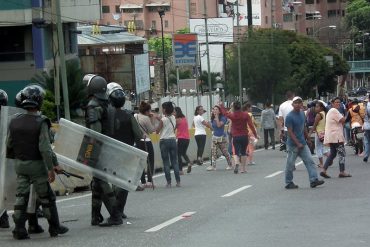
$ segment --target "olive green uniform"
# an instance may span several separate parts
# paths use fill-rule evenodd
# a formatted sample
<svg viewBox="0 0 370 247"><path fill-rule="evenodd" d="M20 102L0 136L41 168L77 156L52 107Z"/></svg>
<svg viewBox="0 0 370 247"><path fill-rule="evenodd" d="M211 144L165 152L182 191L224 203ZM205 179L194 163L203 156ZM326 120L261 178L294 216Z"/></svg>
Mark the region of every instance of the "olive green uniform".
<svg viewBox="0 0 370 247"><path fill-rule="evenodd" d="M9 131L7 139L7 157L15 159L15 169L17 176L17 187L16 202L14 208L14 213L13 218L16 226L15 231L18 229L24 229L27 218L26 210L29 198L30 189L30 185L33 184L43 209L44 215L47 219L49 223L49 232L51 236L56 236L59 228L59 220L55 201L56 199L55 195L48 181L48 171L53 170L53 166L57 160L52 150L50 142L50 134L49 130L50 126L50 121L45 117L35 113L28 112L27 114L20 114L11 120L9 127ZM26 117L38 123L39 129L38 143L33 143L39 154L34 156L41 157L38 159L24 159L24 156L19 152L27 143L27 132L21 138L17 132L23 133L21 129L22 128L12 127L13 120L15 122L15 118ZM27 124L30 123L28 119Z"/></svg>

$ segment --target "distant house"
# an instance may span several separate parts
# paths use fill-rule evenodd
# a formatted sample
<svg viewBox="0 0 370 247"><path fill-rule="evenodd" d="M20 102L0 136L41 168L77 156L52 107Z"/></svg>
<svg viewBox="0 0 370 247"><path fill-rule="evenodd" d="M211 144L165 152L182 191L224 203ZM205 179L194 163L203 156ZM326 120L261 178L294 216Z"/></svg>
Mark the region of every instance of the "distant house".
<svg viewBox="0 0 370 247"><path fill-rule="evenodd" d="M19 0L15 1L0 1L0 38L1 42L0 51L0 88L6 90L10 99L10 103L13 103L15 94L25 86L30 83L35 74L42 72L50 73L54 68L54 56L56 48L53 47L52 23L53 13L50 0ZM66 59L78 58L77 37L76 27L78 22L94 22L100 19L101 11L100 0L80 0L78 1L61 1L61 13L65 46Z"/></svg>

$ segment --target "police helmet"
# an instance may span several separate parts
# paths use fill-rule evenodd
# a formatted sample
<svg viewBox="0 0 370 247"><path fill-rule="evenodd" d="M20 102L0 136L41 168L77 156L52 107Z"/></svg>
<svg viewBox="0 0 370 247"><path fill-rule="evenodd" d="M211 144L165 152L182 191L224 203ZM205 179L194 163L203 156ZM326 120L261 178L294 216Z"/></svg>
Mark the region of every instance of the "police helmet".
<svg viewBox="0 0 370 247"><path fill-rule="evenodd" d="M84 76L83 81L85 84L86 82L88 96L92 96L92 95L99 99L105 100L107 99L106 92L107 88L107 84L106 80L102 77L97 75L92 74L88 74Z"/></svg>
<svg viewBox="0 0 370 247"><path fill-rule="evenodd" d="M21 107L25 109L33 108L40 109L42 105L44 96L45 96L45 92L43 88L41 86L37 85L30 85L26 87L21 91Z"/></svg>
<svg viewBox="0 0 370 247"><path fill-rule="evenodd" d="M19 108L22 108L22 90L18 92L15 97L15 101L13 102L15 102L15 106Z"/></svg>
<svg viewBox="0 0 370 247"><path fill-rule="evenodd" d="M0 89L0 106L6 106L8 102L8 96L6 92L4 90Z"/></svg>
<svg viewBox="0 0 370 247"><path fill-rule="evenodd" d="M113 106L117 108L121 108L125 103L126 96L122 88L118 83L112 82L108 84L107 89L107 95L109 100L112 105Z"/></svg>

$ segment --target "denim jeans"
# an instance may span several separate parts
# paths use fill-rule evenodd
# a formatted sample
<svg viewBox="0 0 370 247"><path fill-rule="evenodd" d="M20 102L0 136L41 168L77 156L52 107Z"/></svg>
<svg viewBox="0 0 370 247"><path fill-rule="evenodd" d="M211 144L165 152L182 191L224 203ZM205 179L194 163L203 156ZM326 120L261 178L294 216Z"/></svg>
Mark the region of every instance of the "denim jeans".
<svg viewBox="0 0 370 247"><path fill-rule="evenodd" d="M171 182L170 166L172 165L174 171L176 182L180 183L179 167L178 163L176 139L161 139L160 142L160 147L161 155L163 162L165 175L167 183L170 184Z"/></svg>
<svg viewBox="0 0 370 247"><path fill-rule="evenodd" d="M291 146L287 145L287 160L285 174L285 183L288 184L292 182L293 182L293 173L297 157L301 158L307 170L309 177L309 181L312 182L318 179L317 173L314 160L313 159L309 148L308 145L304 145L303 149L299 149L295 146Z"/></svg>
<svg viewBox="0 0 370 247"><path fill-rule="evenodd" d="M364 137L365 154L364 156L365 158L369 158L370 152L370 130L365 130Z"/></svg>

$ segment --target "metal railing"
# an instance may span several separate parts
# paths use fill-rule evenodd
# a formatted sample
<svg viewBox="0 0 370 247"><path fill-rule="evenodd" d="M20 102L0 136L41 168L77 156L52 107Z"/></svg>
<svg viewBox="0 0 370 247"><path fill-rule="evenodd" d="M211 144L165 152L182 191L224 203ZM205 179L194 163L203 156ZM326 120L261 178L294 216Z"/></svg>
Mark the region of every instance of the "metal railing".
<svg viewBox="0 0 370 247"><path fill-rule="evenodd" d="M360 60L358 61L348 61L349 67L350 65L350 69L349 73L359 73L370 72L370 60Z"/></svg>

